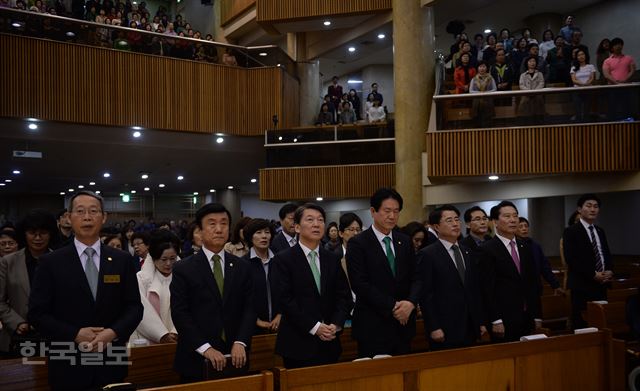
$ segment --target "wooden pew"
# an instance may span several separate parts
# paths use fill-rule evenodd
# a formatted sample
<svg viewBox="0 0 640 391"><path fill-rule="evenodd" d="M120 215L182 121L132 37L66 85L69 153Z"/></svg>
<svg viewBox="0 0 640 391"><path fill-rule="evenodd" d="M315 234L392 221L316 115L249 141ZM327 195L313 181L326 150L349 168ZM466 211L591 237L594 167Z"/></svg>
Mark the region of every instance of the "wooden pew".
<svg viewBox="0 0 640 391"><path fill-rule="evenodd" d="M299 391L329 390L335 391L404 390L538 390L552 391L577 390L593 391L610 390L624 390L624 367L614 366L624 360L624 348L619 344L614 344L609 331L600 331L595 333L553 337L541 340L517 343L489 345L463 349L407 355L377 360L370 360L290 370L279 368L275 370L276 384L280 391L294 390Z"/></svg>
<svg viewBox="0 0 640 391"><path fill-rule="evenodd" d="M617 289L636 288L640 287L640 277L635 276L637 277L627 278L621 278L613 280L612 283L611 289Z"/></svg>
<svg viewBox="0 0 640 391"><path fill-rule="evenodd" d="M638 294L638 287L634 288L612 289L607 292L607 301L611 303L612 302L620 301L625 302L631 296Z"/></svg>
<svg viewBox="0 0 640 391"><path fill-rule="evenodd" d="M145 389L147 391L167 391L171 390L182 391L274 391L274 384L273 373L269 371L264 371L258 375L252 375L227 379L202 382L187 384Z"/></svg>
<svg viewBox="0 0 640 391"><path fill-rule="evenodd" d="M626 322L626 309L625 311L626 302L617 301L619 302L610 302L607 304L600 304L592 302L587 302L587 321L589 326L598 328L599 329L610 329L614 336L626 337L630 334L630 329Z"/></svg>
<svg viewBox="0 0 640 391"><path fill-rule="evenodd" d="M571 311L570 296L554 295L544 295L541 297L542 313L542 321L543 327L549 328L550 330L563 332L568 330L568 322Z"/></svg>

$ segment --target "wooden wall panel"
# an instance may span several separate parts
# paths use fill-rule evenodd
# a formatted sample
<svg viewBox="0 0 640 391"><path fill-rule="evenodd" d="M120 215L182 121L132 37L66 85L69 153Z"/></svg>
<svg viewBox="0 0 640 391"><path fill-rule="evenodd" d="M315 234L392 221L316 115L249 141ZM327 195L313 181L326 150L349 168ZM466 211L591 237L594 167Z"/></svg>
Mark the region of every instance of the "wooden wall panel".
<svg viewBox="0 0 640 391"><path fill-rule="evenodd" d="M395 184L395 163L390 163L380 164L305 167L260 169L260 199L272 201L297 200L313 200L319 196L330 199L369 197L374 191L381 187L389 187Z"/></svg>
<svg viewBox="0 0 640 391"><path fill-rule="evenodd" d="M298 81L285 74L281 68L256 68L250 69L196 62L16 36L0 35L0 84L7 93L3 94L0 103L0 117L33 117L46 120L113 126L140 126L148 128L207 133L222 132L235 135L250 136L263 135L265 129L272 127L272 116L277 113L280 118L291 118L287 126L298 126L298 108L291 103L291 96L284 98L283 91L294 94L296 105ZM285 105L294 115L285 111Z"/></svg>
<svg viewBox="0 0 640 391"><path fill-rule="evenodd" d="M428 177L480 176L494 174L512 175L573 173L578 172L604 172L640 170L640 123L610 123L602 124L573 125L468 131L427 132Z"/></svg>
<svg viewBox="0 0 640 391"><path fill-rule="evenodd" d="M256 0L257 22L276 22L289 21L297 19L311 18L323 16L357 14L362 14L387 11L391 10L392 6L392 0L282 0Z"/></svg>
<svg viewBox="0 0 640 391"><path fill-rule="evenodd" d="M223 27L237 17L241 15L249 9L256 4L256 0L218 0L221 1L221 23Z"/></svg>
<svg viewBox="0 0 640 391"><path fill-rule="evenodd" d="M467 390L482 391L509 390L513 389L515 381L514 359L502 359L500 360L495 360L436 368L420 371L418 375L419 383L419 389L424 390Z"/></svg>

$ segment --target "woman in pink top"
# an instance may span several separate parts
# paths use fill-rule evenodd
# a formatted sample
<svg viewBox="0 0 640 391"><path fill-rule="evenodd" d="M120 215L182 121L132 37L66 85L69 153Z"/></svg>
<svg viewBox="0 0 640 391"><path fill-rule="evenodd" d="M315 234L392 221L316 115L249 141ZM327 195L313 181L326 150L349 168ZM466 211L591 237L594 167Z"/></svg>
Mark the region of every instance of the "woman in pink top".
<svg viewBox="0 0 640 391"><path fill-rule="evenodd" d="M603 62L603 72L608 84L612 85L628 83L636 70L636 65L634 59L630 56L621 53L625 42L620 38L614 38L610 44L611 56ZM609 107L609 120L616 120L627 119L631 117L631 103L632 99L630 89L624 88L622 89L614 89L610 92Z"/></svg>

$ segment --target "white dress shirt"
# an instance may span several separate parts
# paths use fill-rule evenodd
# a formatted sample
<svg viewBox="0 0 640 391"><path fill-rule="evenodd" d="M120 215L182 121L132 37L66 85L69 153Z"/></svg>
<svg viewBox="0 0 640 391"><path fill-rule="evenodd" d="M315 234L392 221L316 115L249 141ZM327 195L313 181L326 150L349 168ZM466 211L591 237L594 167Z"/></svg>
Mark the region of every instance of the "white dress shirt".
<svg viewBox="0 0 640 391"><path fill-rule="evenodd" d="M291 236L289 235L283 230L282 232L286 240L290 247L293 247L297 242L295 236Z"/></svg>
<svg viewBox="0 0 640 391"><path fill-rule="evenodd" d="M94 249L95 253L92 260L96 266L99 273L100 267L101 243L99 239L94 243L90 246L88 246L82 243L75 238L74 239L74 244L78 253L83 268L86 272L86 264L88 257L84 252L87 247L92 247Z"/></svg>
<svg viewBox="0 0 640 391"><path fill-rule="evenodd" d="M455 260L455 256L454 251L451 247L455 244L457 245L457 243L453 243L443 239L438 239L443 245L447 251L452 261L455 268L457 269L457 266ZM464 258L462 258L462 259L464 263ZM461 253L460 256L463 257ZM459 251L461 251L460 248Z"/></svg>
<svg viewBox="0 0 640 391"><path fill-rule="evenodd" d="M379 231L375 228L375 225L371 225L371 227L381 246L385 255L387 255L386 250L386 245L383 239L388 236L391 240L390 245L391 250L395 257L395 250L393 244L393 230L387 235L386 235Z"/></svg>

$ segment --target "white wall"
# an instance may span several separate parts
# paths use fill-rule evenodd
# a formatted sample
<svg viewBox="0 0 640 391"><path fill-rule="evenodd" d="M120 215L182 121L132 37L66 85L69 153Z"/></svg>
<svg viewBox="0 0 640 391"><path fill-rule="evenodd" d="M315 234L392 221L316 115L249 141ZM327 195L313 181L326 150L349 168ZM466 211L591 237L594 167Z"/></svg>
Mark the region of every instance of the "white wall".
<svg viewBox="0 0 640 391"><path fill-rule="evenodd" d="M176 13L182 15L183 19L190 23L194 31L200 31L204 38L207 34L214 34L215 25L214 8L213 6L208 6L202 5L200 1L194 0L186 0L177 5L176 9Z"/></svg>
<svg viewBox="0 0 640 391"><path fill-rule="evenodd" d="M383 95L383 106L387 106L387 109L390 113L395 111L394 106L394 88L393 65L371 65L362 69L362 78L363 82L362 86L363 94L363 102L366 101L366 97L371 91L371 84L375 82L378 84L378 92Z"/></svg>
<svg viewBox="0 0 640 391"><path fill-rule="evenodd" d="M640 60L640 41L638 38L637 30L640 19L640 1L636 0L607 0L575 12L576 20L576 25L582 29L584 35L583 39L583 43L588 46L592 57L591 61L595 63L595 55L598 45L602 39L618 37L622 38L625 42L624 52L634 57L637 64Z"/></svg>

